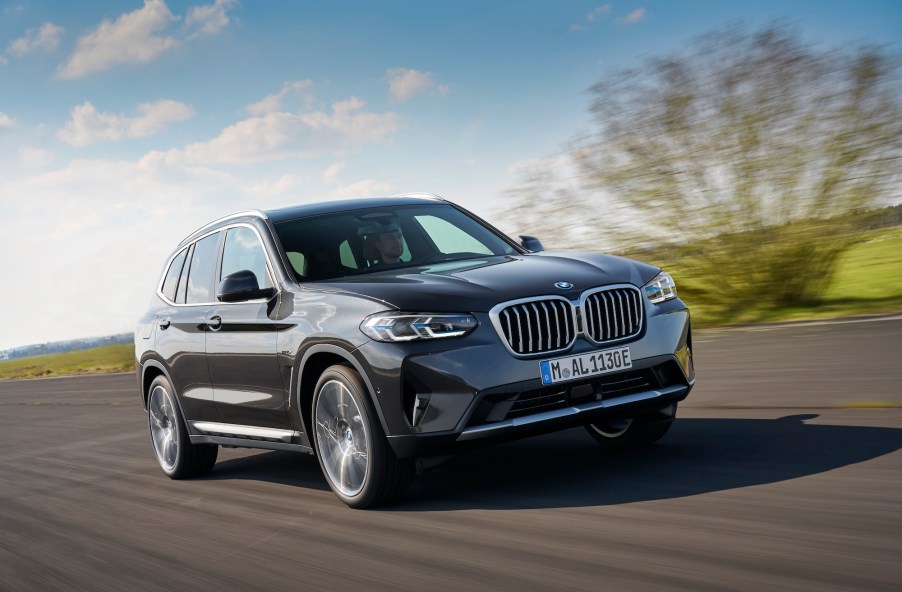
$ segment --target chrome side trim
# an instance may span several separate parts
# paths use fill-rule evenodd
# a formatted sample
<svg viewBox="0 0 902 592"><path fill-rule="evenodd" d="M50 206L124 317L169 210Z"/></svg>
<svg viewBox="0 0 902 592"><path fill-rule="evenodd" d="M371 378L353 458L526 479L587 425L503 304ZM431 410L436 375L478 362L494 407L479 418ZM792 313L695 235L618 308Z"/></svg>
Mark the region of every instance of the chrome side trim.
<svg viewBox="0 0 902 592"><path fill-rule="evenodd" d="M391 197L410 197L431 199L444 202L448 201L444 198L436 194L425 192L410 192L408 193L404 193L392 195Z"/></svg>
<svg viewBox="0 0 902 592"><path fill-rule="evenodd" d="M688 391L689 387L681 385L677 385L656 390L650 390L601 401L596 401L583 404L526 416L519 417L500 422L466 428L458 437L456 441L463 441L474 440L514 430L518 428L595 411L612 408L633 403L652 400L661 397L682 394Z"/></svg>
<svg viewBox="0 0 902 592"><path fill-rule="evenodd" d="M251 426L201 421L194 421L190 423L194 429L212 435L216 435L235 436L239 438L245 438L272 441L291 442L292 437L300 436L300 432L289 430Z"/></svg>
<svg viewBox="0 0 902 592"><path fill-rule="evenodd" d="M261 210L247 210L246 211L238 212L221 217L199 227L187 235L188 238L199 232L230 219L242 217L252 216L267 220L268 218ZM181 246L187 239L187 238L179 244ZM199 240L200 237L194 241Z"/></svg>
<svg viewBox="0 0 902 592"><path fill-rule="evenodd" d="M205 435L190 435L190 440L192 444L211 444L244 448L250 448L274 450L281 450L313 454L313 449L309 446L300 444L247 439Z"/></svg>

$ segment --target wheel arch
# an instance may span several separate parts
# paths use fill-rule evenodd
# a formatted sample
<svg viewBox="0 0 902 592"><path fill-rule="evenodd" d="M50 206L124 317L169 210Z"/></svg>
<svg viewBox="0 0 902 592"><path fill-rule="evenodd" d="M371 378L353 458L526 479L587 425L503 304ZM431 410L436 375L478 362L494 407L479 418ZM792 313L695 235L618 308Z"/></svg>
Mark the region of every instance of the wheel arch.
<svg viewBox="0 0 902 592"><path fill-rule="evenodd" d="M159 361L152 359L148 359L143 362L143 369L141 381L141 392L144 409L146 410L148 401L150 386L154 379L160 376L164 376L172 385L172 381L166 368Z"/></svg>
<svg viewBox="0 0 902 592"><path fill-rule="evenodd" d="M313 440L312 433L311 409L315 386L319 378L326 369L332 365L341 364L352 367L360 376L367 390L367 395L375 410L383 430L387 434L387 428L379 401L375 394L375 389L363 365L355 358L351 352L339 346L332 344L317 344L308 349L304 354L299 364L297 373L298 379L294 392L303 427L312 444Z"/></svg>
<svg viewBox="0 0 902 592"><path fill-rule="evenodd" d="M176 390L175 385L165 365L156 359L151 358L142 362L143 370L141 382L142 388L142 399L144 410L147 411L147 406L150 386L157 377L164 376L169 383L179 412L186 424L189 434L191 433L191 429L187 427L187 419L182 408L179 394Z"/></svg>

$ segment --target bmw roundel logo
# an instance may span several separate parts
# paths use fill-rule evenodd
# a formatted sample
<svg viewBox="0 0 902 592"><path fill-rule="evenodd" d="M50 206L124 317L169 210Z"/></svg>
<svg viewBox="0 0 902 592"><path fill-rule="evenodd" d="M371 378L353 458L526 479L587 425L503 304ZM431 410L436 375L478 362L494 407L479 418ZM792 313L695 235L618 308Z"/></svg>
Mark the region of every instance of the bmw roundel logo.
<svg viewBox="0 0 902 592"><path fill-rule="evenodd" d="M573 284L569 282L563 281L559 281L554 284L555 286L556 287L563 290L567 290L572 288Z"/></svg>

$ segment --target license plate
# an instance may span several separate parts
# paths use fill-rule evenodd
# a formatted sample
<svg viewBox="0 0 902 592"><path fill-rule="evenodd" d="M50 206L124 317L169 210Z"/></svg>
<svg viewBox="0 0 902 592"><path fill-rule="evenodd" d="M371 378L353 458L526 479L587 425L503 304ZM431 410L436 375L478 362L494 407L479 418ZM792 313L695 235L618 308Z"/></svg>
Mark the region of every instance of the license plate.
<svg viewBox="0 0 902 592"><path fill-rule="evenodd" d="M631 355L629 347L620 347L611 349L584 354L541 361L540 366L540 373L543 384L548 385L628 369L632 367Z"/></svg>

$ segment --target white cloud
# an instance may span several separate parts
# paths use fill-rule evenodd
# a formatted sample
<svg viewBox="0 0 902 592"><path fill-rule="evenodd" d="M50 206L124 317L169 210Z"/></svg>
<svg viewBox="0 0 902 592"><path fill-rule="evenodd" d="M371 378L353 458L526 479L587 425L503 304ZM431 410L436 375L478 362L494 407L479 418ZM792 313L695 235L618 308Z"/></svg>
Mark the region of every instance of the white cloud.
<svg viewBox="0 0 902 592"><path fill-rule="evenodd" d="M29 169L40 169L45 168L53 162L54 154L48 150L31 147L24 147L19 150L19 164L22 168Z"/></svg>
<svg viewBox="0 0 902 592"><path fill-rule="evenodd" d="M436 85L431 72L424 72L412 69L402 68L393 68L386 71L386 79L389 85L389 91L393 101L405 101L413 97L433 90L442 96L447 95L450 90L449 85Z"/></svg>
<svg viewBox="0 0 902 592"><path fill-rule="evenodd" d="M198 226L228 212L247 208L248 194L241 190L241 181L227 174L199 168L159 167L139 162L96 160L76 160L61 168L14 180L0 176L0 207L14 224L5 225L0 237L0 253L15 253L4 271L4 278L24 286L36 281L50 261L64 307L54 307L39 319L31 315L7 315L0 339L0 348L43 341L49 336L54 340L130 331L145 308L166 257L180 240ZM115 299L97 299L94 290L85 290L84 277L91 277L94 286L117 286ZM1 290L0 310L14 310L20 297L12 290Z"/></svg>
<svg viewBox="0 0 902 592"><path fill-rule="evenodd" d="M326 183L330 183L339 182L341 173L346 167L346 161L340 161L333 164L326 168L323 174L323 178Z"/></svg>
<svg viewBox="0 0 902 592"><path fill-rule="evenodd" d="M7 58L3 57L5 56L0 55L0 66L7 64L8 62Z"/></svg>
<svg viewBox="0 0 902 592"><path fill-rule="evenodd" d="M290 96L297 95L303 95L308 105L312 100L312 95L303 92L313 86L312 80L305 80L286 82L278 93L271 94L256 102L249 104L244 108L253 115L261 115L282 110L284 99Z"/></svg>
<svg viewBox="0 0 902 592"><path fill-rule="evenodd" d="M63 27L58 26L50 22L45 22L36 32L33 28L26 31L25 35L13 41L8 48L9 53L21 57L28 53L36 51L43 51L48 53L54 51L59 45L60 38L64 31Z"/></svg>
<svg viewBox="0 0 902 592"><path fill-rule="evenodd" d="M347 185L336 188L332 195L335 197L358 197L381 196L387 195L392 192L393 186L387 182L371 179L365 179Z"/></svg>
<svg viewBox="0 0 902 592"><path fill-rule="evenodd" d="M264 203L267 207L276 205L284 202L291 203L296 203L298 195L302 193L305 186L304 180L302 176L295 174L286 174L274 179L266 179L257 183L247 186L245 190L248 194L254 197L257 203Z"/></svg>
<svg viewBox="0 0 902 592"><path fill-rule="evenodd" d="M202 36L214 35L225 27L230 23L230 19L226 12L237 5L237 0L215 0L214 4L193 7L188 11L185 22L185 27L189 29L195 29L188 38L190 39Z"/></svg>
<svg viewBox="0 0 902 592"><path fill-rule="evenodd" d="M174 162L241 165L291 157L301 158L324 154L354 145L384 141L398 128L397 116L394 112L376 113L363 110L365 103L356 97L333 103L331 113L320 111L301 113L274 112L240 121L227 127L216 137L208 141L194 143L183 148L149 154L145 158Z"/></svg>
<svg viewBox="0 0 902 592"><path fill-rule="evenodd" d="M0 129L5 129L14 128L15 124L14 120L4 113L0 111Z"/></svg>
<svg viewBox="0 0 902 592"><path fill-rule="evenodd" d="M158 36L157 33L166 28L172 21L176 20L163 0L145 0L144 6L132 12L123 14L114 21L105 20L92 32L78 40L75 50L66 63L59 67L59 77L66 79L72 79L92 73L103 71L119 64L149 62L163 52L177 45L178 41L170 36Z"/></svg>
<svg viewBox="0 0 902 592"><path fill-rule="evenodd" d="M12 6L8 6L3 9L3 14L8 16L13 14L20 13L24 11L24 5L14 5Z"/></svg>
<svg viewBox="0 0 902 592"><path fill-rule="evenodd" d="M647 14L646 10L643 8L637 8L626 16L618 20L618 22L629 24L633 24L638 22L644 19Z"/></svg>
<svg viewBox="0 0 902 592"><path fill-rule="evenodd" d="M602 17L611 11L612 7L610 4L606 4L595 8L588 12L586 16L586 20L590 22L594 21Z"/></svg>
<svg viewBox="0 0 902 592"><path fill-rule="evenodd" d="M106 141L116 141L126 138L139 138L155 134L171 123L193 118L194 112L190 105L167 99L138 105L138 115L133 117L100 112L88 101L72 109L70 121L57 134L60 139L74 146L83 147L94 143Z"/></svg>

